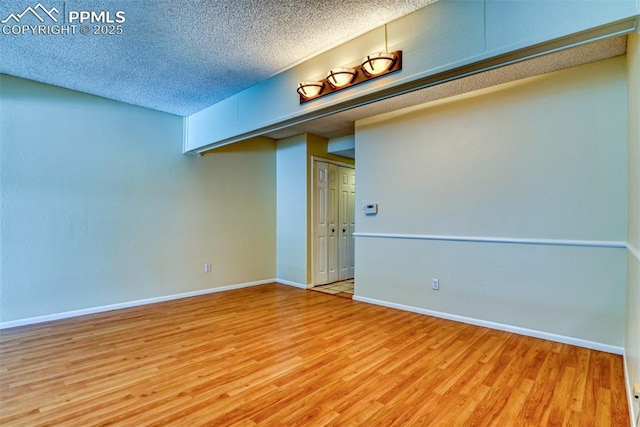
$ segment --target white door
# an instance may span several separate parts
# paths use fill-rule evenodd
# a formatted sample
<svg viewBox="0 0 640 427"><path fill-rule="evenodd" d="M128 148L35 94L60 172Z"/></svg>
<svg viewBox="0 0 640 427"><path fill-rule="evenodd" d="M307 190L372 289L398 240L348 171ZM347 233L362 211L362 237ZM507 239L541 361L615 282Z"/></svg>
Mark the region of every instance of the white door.
<svg viewBox="0 0 640 427"><path fill-rule="evenodd" d="M313 245L313 284L324 284L328 283L327 265L328 243L328 223L327 216L328 168L328 163L316 161L314 164L314 186Z"/></svg>
<svg viewBox="0 0 640 427"><path fill-rule="evenodd" d="M355 177L356 179L355 169L350 168L349 177L350 181L349 186L349 218L350 216L349 239L350 243L349 250L349 272L348 279L353 279L355 276L355 238L353 234L355 233L355 214L356 208Z"/></svg>
<svg viewBox="0 0 640 427"><path fill-rule="evenodd" d="M344 167L339 167L339 200L338 204L339 216L339 245L338 249L339 257L339 280L347 280L354 277L354 240L353 233L355 230L355 169Z"/></svg>
<svg viewBox="0 0 640 427"><path fill-rule="evenodd" d="M332 283L339 280L338 268L339 252L339 237L338 208L339 204L338 195L339 186L338 180L339 166L332 164L328 164L328 187L326 208L328 221L327 226L328 239L327 262L328 283Z"/></svg>
<svg viewBox="0 0 640 427"><path fill-rule="evenodd" d="M327 162L319 161L314 161L313 216L313 274L312 281L313 285L320 285L349 279L354 277L354 242L353 233L355 229L355 170L351 168L338 166Z"/></svg>

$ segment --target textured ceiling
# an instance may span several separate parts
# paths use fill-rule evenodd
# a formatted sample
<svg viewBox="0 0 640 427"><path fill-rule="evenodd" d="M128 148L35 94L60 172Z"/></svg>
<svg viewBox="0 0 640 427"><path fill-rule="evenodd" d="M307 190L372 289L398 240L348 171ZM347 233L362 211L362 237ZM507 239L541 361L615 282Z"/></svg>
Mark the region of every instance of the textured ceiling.
<svg viewBox="0 0 640 427"><path fill-rule="evenodd" d="M298 63L323 51L425 6L435 0L339 0L230 0L222 1L190 0L158 0L154 1L128 0L93 1L89 0L1 0L0 5L0 21L6 20L0 38L0 73L12 75L184 116L197 112ZM95 35L96 26L87 21L89 34L81 34L82 24L69 21L70 12L109 12L111 21L117 19L116 12L123 11L125 20L121 25L122 34ZM30 29L24 34L8 34L4 32L21 31L24 25L64 26L76 24L75 34L32 34ZM120 31L107 25L96 30Z"/></svg>

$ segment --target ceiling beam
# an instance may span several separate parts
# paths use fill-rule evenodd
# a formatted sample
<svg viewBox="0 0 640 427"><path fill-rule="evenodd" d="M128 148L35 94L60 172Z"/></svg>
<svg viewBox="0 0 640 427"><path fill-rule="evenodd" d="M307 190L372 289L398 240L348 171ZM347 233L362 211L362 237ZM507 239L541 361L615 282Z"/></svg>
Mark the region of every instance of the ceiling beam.
<svg viewBox="0 0 640 427"><path fill-rule="evenodd" d="M365 55L380 49L384 28L377 29L267 80L186 119L185 153L197 153L252 137L284 129L334 114L393 97L595 41L628 33L636 28L640 5L634 0L595 0L591 2L565 2L558 0L515 2L500 0L469 0L457 1L442 0L388 24L389 50L403 50L404 62L402 71L302 105L296 92L297 82L321 77L329 69L338 66L352 66Z"/></svg>

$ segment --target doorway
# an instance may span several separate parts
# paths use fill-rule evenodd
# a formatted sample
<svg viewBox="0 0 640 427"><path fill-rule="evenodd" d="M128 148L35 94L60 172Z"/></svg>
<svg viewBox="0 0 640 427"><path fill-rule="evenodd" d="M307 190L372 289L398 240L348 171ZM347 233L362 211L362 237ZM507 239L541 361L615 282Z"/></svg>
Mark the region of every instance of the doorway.
<svg viewBox="0 0 640 427"><path fill-rule="evenodd" d="M314 159L313 176L312 233L312 286L318 286L352 280L355 273L355 244L353 234L355 230L355 170L353 166L341 164L322 159Z"/></svg>

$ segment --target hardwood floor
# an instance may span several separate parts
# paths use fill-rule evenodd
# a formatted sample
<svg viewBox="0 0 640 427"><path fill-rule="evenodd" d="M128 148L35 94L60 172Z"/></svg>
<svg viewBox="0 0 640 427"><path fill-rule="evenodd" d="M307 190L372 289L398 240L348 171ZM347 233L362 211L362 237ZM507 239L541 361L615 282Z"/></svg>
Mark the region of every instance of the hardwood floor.
<svg viewBox="0 0 640 427"><path fill-rule="evenodd" d="M275 284L185 299L14 329L0 331L0 426L180 425L263 425L410 426L629 426L621 357L609 354L362 303Z"/></svg>

